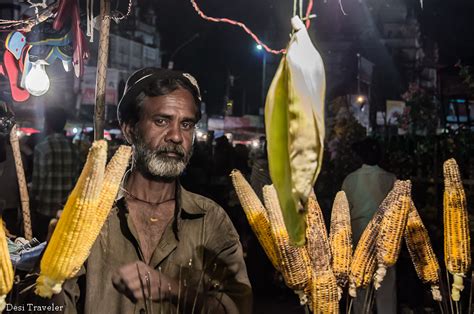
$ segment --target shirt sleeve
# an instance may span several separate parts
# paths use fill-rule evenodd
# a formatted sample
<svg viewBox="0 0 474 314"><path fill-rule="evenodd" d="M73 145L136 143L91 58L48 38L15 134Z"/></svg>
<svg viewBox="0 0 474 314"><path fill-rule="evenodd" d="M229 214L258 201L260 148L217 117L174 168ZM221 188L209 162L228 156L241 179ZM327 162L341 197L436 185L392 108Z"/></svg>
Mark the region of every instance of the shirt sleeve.
<svg viewBox="0 0 474 314"><path fill-rule="evenodd" d="M82 312L78 308L78 303L80 296L80 288L78 282L79 278L85 275L85 268L86 267L82 266L76 277L72 278L68 280L63 284L63 288L60 294L55 297L54 302L55 304L63 306L63 314L76 314Z"/></svg>

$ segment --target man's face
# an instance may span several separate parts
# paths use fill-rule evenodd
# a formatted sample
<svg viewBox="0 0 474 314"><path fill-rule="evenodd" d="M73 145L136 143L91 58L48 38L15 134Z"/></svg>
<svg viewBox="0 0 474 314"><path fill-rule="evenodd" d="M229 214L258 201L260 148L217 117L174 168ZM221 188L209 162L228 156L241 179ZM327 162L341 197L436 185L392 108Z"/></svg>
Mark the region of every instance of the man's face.
<svg viewBox="0 0 474 314"><path fill-rule="evenodd" d="M196 122L197 110L191 93L183 89L179 88L169 94L161 96L145 98L144 102L140 110L140 119L132 130L127 124L124 129L135 147L134 157L140 170L145 172L155 177L168 178L176 178L183 172L192 154L192 150L194 131L194 127Z"/></svg>

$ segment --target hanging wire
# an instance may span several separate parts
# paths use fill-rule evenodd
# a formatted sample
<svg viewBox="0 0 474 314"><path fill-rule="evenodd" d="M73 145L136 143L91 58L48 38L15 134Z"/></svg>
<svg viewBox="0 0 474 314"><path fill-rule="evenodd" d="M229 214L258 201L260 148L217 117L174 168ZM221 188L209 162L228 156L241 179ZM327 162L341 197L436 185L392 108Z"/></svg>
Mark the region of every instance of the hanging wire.
<svg viewBox="0 0 474 314"><path fill-rule="evenodd" d="M198 14L200 16L204 19L209 21L216 22L222 22L241 27L248 34L260 45L268 52L274 54L284 54L286 53L286 49L276 50L270 48L259 39L244 23L233 20L226 18L216 18L207 16L204 12L200 9L195 0L190 0L194 8Z"/></svg>
<svg viewBox="0 0 474 314"><path fill-rule="evenodd" d="M132 10L133 0L129 0L126 14L124 14L121 12L117 10L114 10L109 18L111 18L117 23L126 18L130 16Z"/></svg>
<svg viewBox="0 0 474 314"><path fill-rule="evenodd" d="M311 12L313 8L314 1L312 0L310 0L307 8L305 17L306 21L306 27L308 30L311 24L310 18L312 17ZM314 15L313 17L315 17Z"/></svg>
<svg viewBox="0 0 474 314"><path fill-rule="evenodd" d="M339 5L341 10L343 14L344 15L348 15L344 10L342 2L342 0L339 0Z"/></svg>

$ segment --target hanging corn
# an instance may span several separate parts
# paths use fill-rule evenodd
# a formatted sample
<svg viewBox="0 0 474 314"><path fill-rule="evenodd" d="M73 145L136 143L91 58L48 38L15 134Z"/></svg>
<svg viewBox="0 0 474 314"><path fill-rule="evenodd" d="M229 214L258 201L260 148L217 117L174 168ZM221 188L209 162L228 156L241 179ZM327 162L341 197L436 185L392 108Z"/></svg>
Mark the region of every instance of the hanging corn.
<svg viewBox="0 0 474 314"><path fill-rule="evenodd" d="M88 239L91 226L96 223L96 209L99 204L101 188L104 176L104 172L107 154L107 141L101 140L93 143L86 162L76 185L69 197L67 201L62 214L41 261L41 271L37 281L35 293L41 296L50 298L52 294L56 294L60 292L62 288L62 283L76 274L87 257L91 247L87 246Z"/></svg>
<svg viewBox="0 0 474 314"><path fill-rule="evenodd" d="M336 195L332 209L330 233L329 237L332 254L332 268L337 280L340 293L348 281L352 256L352 234L350 217L349 204L346 195L344 191L340 191Z"/></svg>
<svg viewBox="0 0 474 314"><path fill-rule="evenodd" d="M374 284L375 290L379 288L385 276L387 269L395 264L398 258L409 212L411 205L411 183L409 180L403 181L397 180L389 194L392 201L388 203L388 207L385 211L380 227L380 229L377 241L377 258L378 268L374 277Z"/></svg>
<svg viewBox="0 0 474 314"><path fill-rule="evenodd" d="M13 286L14 277L14 273L12 265L10 258L5 230L3 221L0 216L0 313L5 309L6 305L6 295L9 293Z"/></svg>
<svg viewBox="0 0 474 314"><path fill-rule="evenodd" d="M278 194L279 202L283 211L284 220L291 242L296 245L302 246L305 242L305 216L308 198L321 167L323 153L324 129L324 116L325 78L324 66L320 55L313 45L303 23L298 17L293 17L292 25L295 32L290 41L287 51L280 64L269 90L265 107L265 116L266 132L268 143L269 168L272 181Z"/></svg>
<svg viewBox="0 0 474 314"><path fill-rule="evenodd" d="M233 170L231 174L232 182L237 195L247 218L252 229L269 259L277 270L279 269L279 262L274 240L271 232L271 228L268 216L267 211L250 185L238 170Z"/></svg>
<svg viewBox="0 0 474 314"><path fill-rule="evenodd" d="M440 267L429 238L428 232L421 219L413 201L412 201L405 231L405 240L413 263L418 276L424 283L430 284L434 301L442 301L441 293L439 289L439 281L440 283L439 273Z"/></svg>
<svg viewBox="0 0 474 314"><path fill-rule="evenodd" d="M466 198L458 166L454 159L449 159L444 164L444 183L445 187L444 194L444 238L445 262L447 269L453 276L453 281L451 297L455 301L460 301L460 293L463 289L463 278L470 269L471 263L470 240L468 215L467 211Z"/></svg>

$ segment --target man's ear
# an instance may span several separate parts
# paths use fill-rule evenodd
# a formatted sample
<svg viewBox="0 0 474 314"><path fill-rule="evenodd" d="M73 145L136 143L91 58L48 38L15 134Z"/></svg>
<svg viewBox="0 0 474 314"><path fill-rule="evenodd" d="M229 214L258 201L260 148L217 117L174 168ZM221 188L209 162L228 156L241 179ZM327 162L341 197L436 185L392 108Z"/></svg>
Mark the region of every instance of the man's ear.
<svg viewBox="0 0 474 314"><path fill-rule="evenodd" d="M129 144L131 144L133 143L132 139L134 138L134 127L130 126L132 125L128 123L123 123L121 126L122 132L126 140Z"/></svg>

